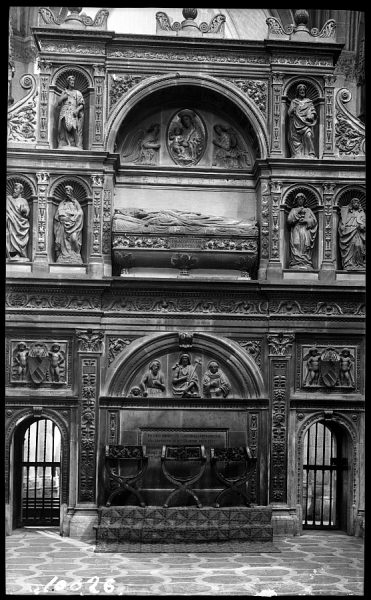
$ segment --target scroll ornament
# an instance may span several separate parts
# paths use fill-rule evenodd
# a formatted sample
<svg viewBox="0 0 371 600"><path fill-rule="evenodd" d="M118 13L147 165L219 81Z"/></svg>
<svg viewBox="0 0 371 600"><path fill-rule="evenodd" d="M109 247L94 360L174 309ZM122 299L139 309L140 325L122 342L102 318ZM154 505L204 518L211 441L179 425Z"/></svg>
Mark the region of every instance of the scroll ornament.
<svg viewBox="0 0 371 600"><path fill-rule="evenodd" d="M352 97L351 92L345 88L341 88L336 95L336 109L335 132L335 146L338 148L340 156L365 156L365 125L345 108L344 104L348 103Z"/></svg>
<svg viewBox="0 0 371 600"><path fill-rule="evenodd" d="M34 76L30 74L24 74L20 79L20 84L23 89L29 90L26 96L11 106L8 110L8 142L36 143L36 97L38 93L36 87L36 81Z"/></svg>

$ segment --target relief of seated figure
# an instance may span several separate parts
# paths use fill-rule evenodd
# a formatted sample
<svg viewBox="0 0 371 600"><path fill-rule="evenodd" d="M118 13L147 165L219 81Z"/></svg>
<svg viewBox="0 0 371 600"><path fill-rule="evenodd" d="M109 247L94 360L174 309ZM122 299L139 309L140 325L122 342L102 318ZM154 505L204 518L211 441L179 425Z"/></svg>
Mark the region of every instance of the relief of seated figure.
<svg viewBox="0 0 371 600"><path fill-rule="evenodd" d="M231 234L256 235L257 231L256 223L251 221L240 221L220 216L206 215L189 211L185 211L168 209L163 209L156 211L151 211L133 208L116 210L113 219L113 231L122 231L146 233L165 233L169 231L169 227L176 227L179 233Z"/></svg>

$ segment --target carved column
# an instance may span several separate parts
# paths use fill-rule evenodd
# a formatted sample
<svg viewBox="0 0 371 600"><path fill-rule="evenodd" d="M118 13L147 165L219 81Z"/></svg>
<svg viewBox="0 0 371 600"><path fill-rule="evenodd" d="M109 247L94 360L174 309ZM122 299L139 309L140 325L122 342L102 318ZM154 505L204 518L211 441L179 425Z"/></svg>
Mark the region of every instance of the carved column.
<svg viewBox="0 0 371 600"><path fill-rule="evenodd" d="M323 157L329 156L334 157L334 90L336 79L335 75L330 74L324 76L325 86L324 90L325 102L324 134L323 138L324 140Z"/></svg>
<svg viewBox="0 0 371 600"><path fill-rule="evenodd" d="M104 109L103 101L104 97L105 67L104 65L98 64L93 64L94 72L94 110L93 125L94 129L93 133L92 144L92 149L103 149L103 137L104 125L103 121Z"/></svg>
<svg viewBox="0 0 371 600"><path fill-rule="evenodd" d="M323 258L319 274L319 279L324 280L335 280L336 260L336 251L337 243L335 225L335 220L333 210L333 202L335 183L330 182L326 182L322 184L323 186L323 205L324 209L323 218Z"/></svg>
<svg viewBox="0 0 371 600"><path fill-rule="evenodd" d="M282 264L280 258L280 238L281 234L280 227L280 211L282 191L282 182L278 181L272 181L270 184L271 189L270 218L269 220L270 224L270 252L267 273L267 278L272 279L282 279Z"/></svg>
<svg viewBox="0 0 371 600"><path fill-rule="evenodd" d="M276 155L283 156L283 151L284 141L282 140L283 122L282 99L282 93L284 74L277 72L272 74L272 100L271 105L272 109L271 118L272 129L271 136L271 155Z"/></svg>
<svg viewBox="0 0 371 600"><path fill-rule="evenodd" d="M49 136L49 94L50 78L52 70L52 62L48 61L44 59L40 59L38 64L40 71L40 86L39 107L38 132L37 143L38 147L50 147Z"/></svg>
<svg viewBox="0 0 371 600"><path fill-rule="evenodd" d="M285 331L268 335L267 339L269 347L270 385L271 409L271 448L269 500L277 512L275 517L281 524L290 516L284 512L288 510L287 503L287 458L288 446L287 442L288 426L289 372L292 345L294 341L294 333Z"/></svg>
<svg viewBox="0 0 371 600"><path fill-rule="evenodd" d="M100 174L91 174L91 182L93 194L93 212L91 224L92 237L88 270L89 274L98 278L103 276L102 240L102 212L103 190L104 175Z"/></svg>
<svg viewBox="0 0 371 600"><path fill-rule="evenodd" d="M47 200L50 175L48 172L42 171L36 173L37 183L37 210L35 211L34 234L34 242L35 252L32 271L35 272L44 273L49 271L48 242L47 226L48 220L48 205Z"/></svg>
<svg viewBox="0 0 371 600"><path fill-rule="evenodd" d="M75 330L78 343L78 371L80 375L79 386L79 438L78 443L79 451L78 474L78 503L96 503L96 486L97 464L96 458L97 450L98 412L99 380L99 365L103 342L103 333L95 330Z"/></svg>
<svg viewBox="0 0 371 600"><path fill-rule="evenodd" d="M269 220L270 210L270 190L268 182L262 182L261 195L261 210L260 233L260 261L258 275L258 279L265 279L269 257L269 252L270 242L269 238L270 226Z"/></svg>

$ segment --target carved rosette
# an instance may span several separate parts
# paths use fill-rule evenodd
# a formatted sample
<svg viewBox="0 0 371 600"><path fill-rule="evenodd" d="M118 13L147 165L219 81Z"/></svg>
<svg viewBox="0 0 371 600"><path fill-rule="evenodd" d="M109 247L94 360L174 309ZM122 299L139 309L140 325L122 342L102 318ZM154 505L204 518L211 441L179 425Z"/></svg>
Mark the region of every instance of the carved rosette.
<svg viewBox="0 0 371 600"><path fill-rule="evenodd" d="M333 255L334 248L333 237L333 200L336 184L331 182L325 182L323 185L323 195L324 217L324 247L323 262L333 265L335 257Z"/></svg>
<svg viewBox="0 0 371 600"><path fill-rule="evenodd" d="M100 256L102 252L102 202L103 188L104 176L100 174L91 174L91 182L93 193L93 225L92 248L92 256Z"/></svg>
<svg viewBox="0 0 371 600"><path fill-rule="evenodd" d="M334 149L334 90L336 79L335 75L330 74L324 76L325 86L324 90L325 100L325 121L324 144L324 156L333 155Z"/></svg>
<svg viewBox="0 0 371 600"><path fill-rule="evenodd" d="M47 203L48 189L50 176L49 172L41 171L36 173L37 180L38 198L37 223L37 239L36 254L35 258L37 259L37 256L47 256L46 234L47 212Z"/></svg>
<svg viewBox="0 0 371 600"><path fill-rule="evenodd" d="M52 62L44 59L39 59L38 63L40 71L39 82L39 87L40 91L39 98L39 120L38 143L39 143L45 146L49 146L48 122L49 104L49 88L52 69Z"/></svg>
<svg viewBox="0 0 371 600"><path fill-rule="evenodd" d="M272 155L278 154L282 154L282 137L281 133L282 111L282 90L284 78L284 74L276 72L272 74L272 111L271 120L273 129L271 137L271 151Z"/></svg>
<svg viewBox="0 0 371 600"><path fill-rule="evenodd" d="M94 133L93 146L103 146L103 97L105 77L105 69L104 65L100 64L93 64L94 74L95 101L94 112Z"/></svg>
<svg viewBox="0 0 371 600"><path fill-rule="evenodd" d="M271 191L271 224L270 233L271 237L270 242L270 261L273 263L280 263L280 238L279 215L280 206L281 202L282 186L282 182L278 181L273 181L270 183Z"/></svg>

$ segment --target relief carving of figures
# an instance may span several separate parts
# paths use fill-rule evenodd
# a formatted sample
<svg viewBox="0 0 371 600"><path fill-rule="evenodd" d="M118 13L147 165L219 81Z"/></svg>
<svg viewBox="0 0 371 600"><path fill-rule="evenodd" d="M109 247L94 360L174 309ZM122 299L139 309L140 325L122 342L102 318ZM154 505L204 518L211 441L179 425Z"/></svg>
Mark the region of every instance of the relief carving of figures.
<svg viewBox="0 0 371 600"><path fill-rule="evenodd" d="M172 380L172 389L174 396L187 397L200 397L200 389L199 380L197 372L197 368L201 363L201 359L195 359L194 364L192 364L190 354L184 353L180 355L179 361L173 366L174 374Z"/></svg>
<svg viewBox="0 0 371 600"><path fill-rule="evenodd" d="M160 140L160 125L157 123L153 123L147 130L141 129L132 134L125 149L125 153L121 156L125 163L133 163L143 165L154 165L159 163L159 150L161 145Z"/></svg>
<svg viewBox="0 0 371 600"><path fill-rule="evenodd" d="M54 232L55 240L54 245L57 263L65 263L82 264L82 258L80 253L82 244L82 233L84 216L83 211L79 203L73 196L73 187L68 184L65 188L66 198L60 202L54 217Z"/></svg>
<svg viewBox="0 0 371 600"><path fill-rule="evenodd" d="M13 364L15 368L14 370L14 374L17 380L22 381L26 381L26 377L28 365L28 359L29 349L24 342L19 342L15 350L14 355Z"/></svg>
<svg viewBox="0 0 371 600"><path fill-rule="evenodd" d="M82 139L84 115L84 99L82 93L78 90L74 90L75 82L75 77L71 75L67 77L67 86L58 101L57 105L61 107L58 120L58 148L83 148L83 143Z"/></svg>
<svg viewBox="0 0 371 600"><path fill-rule="evenodd" d="M245 150L244 145L240 137L234 129L221 124L216 124L214 127L215 136L212 141L214 145L212 166L230 169L240 169L245 168L251 164L249 153Z"/></svg>
<svg viewBox="0 0 371 600"><path fill-rule="evenodd" d="M12 195L7 195L6 212L6 250L7 258L11 260L28 260L27 255L27 246L29 239L29 231L30 227L29 218L30 209L27 200L22 197L23 189L23 185L18 182L15 183Z"/></svg>
<svg viewBox="0 0 371 600"><path fill-rule="evenodd" d="M161 370L161 364L159 360L153 360L150 364L146 373L142 378L140 383L140 387L147 396L153 397L162 396L166 389L165 380L164 375Z"/></svg>
<svg viewBox="0 0 371 600"><path fill-rule="evenodd" d="M303 373L303 387L319 387L324 386L328 388L338 387L355 388L354 375L353 377L355 358L348 347L341 349L330 347L325 347L320 350L316 347L311 347L303 357L303 364L306 370Z"/></svg>
<svg viewBox="0 0 371 600"><path fill-rule="evenodd" d="M207 371L204 375L202 383L203 393L205 398L226 398L231 390L231 385L228 379L225 374L220 368L218 362L213 360L209 362Z"/></svg>
<svg viewBox="0 0 371 600"><path fill-rule="evenodd" d="M51 381L55 382L59 382L61 377L61 373L65 362L65 357L64 353L61 349L61 345L56 343L52 345L50 351L49 350L50 365Z"/></svg>
<svg viewBox="0 0 371 600"><path fill-rule="evenodd" d="M366 230L366 218L365 213L358 198L352 198L350 204L341 208L341 216L338 229L339 235L339 244L341 256L342 268L345 270L365 270L366 248L365 232Z"/></svg>
<svg viewBox="0 0 371 600"><path fill-rule="evenodd" d="M175 163L182 166L189 166L197 164L201 158L206 148L206 133L205 128L199 116L192 110L185 109L180 111L174 116L169 125L167 140L169 154Z"/></svg>
<svg viewBox="0 0 371 600"><path fill-rule="evenodd" d="M313 270L312 257L318 226L317 220L314 214L310 208L303 206L306 199L304 193L298 193L295 198L297 206L292 208L287 218L287 222L290 229L290 255L289 268L305 270Z"/></svg>
<svg viewBox="0 0 371 600"><path fill-rule="evenodd" d="M317 114L314 106L312 100L306 97L306 86L303 84L298 84L296 92L296 97L291 102L288 111L289 118L288 141L292 157L316 157L314 146L314 127L317 122Z"/></svg>
<svg viewBox="0 0 371 600"><path fill-rule="evenodd" d="M116 210L113 218L114 222L113 230L118 232L120 231L150 233L164 233L169 232L169 227L177 228L176 232L185 233L203 233L207 234L214 233L245 234L250 233L257 234L256 224L248 221L244 222L219 216L207 215L186 211L165 209L154 212L141 209L128 209L122 210ZM175 230L170 230L173 234Z"/></svg>
<svg viewBox="0 0 371 600"><path fill-rule="evenodd" d="M12 357L11 382L33 383L38 385L42 383L66 383L66 366L67 342L52 342L54 343L39 341L33 342L13 342L11 355Z"/></svg>

